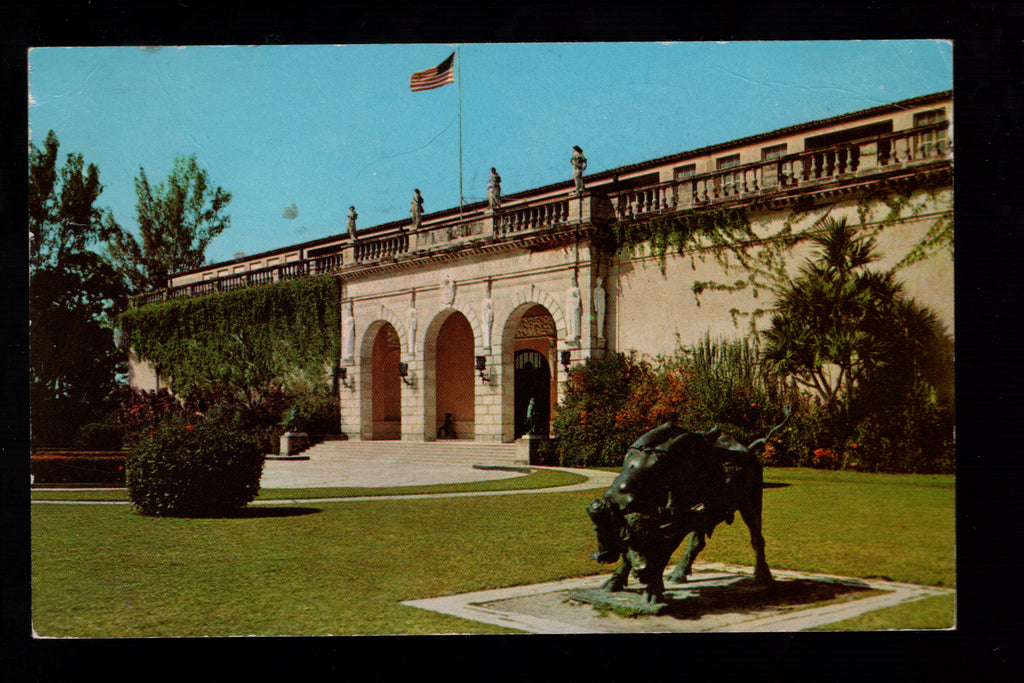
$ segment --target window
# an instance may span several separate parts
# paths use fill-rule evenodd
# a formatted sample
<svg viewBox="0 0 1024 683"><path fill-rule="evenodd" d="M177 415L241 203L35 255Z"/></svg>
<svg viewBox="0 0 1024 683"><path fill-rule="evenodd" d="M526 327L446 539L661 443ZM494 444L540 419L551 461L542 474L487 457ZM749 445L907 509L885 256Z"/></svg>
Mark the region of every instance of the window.
<svg viewBox="0 0 1024 683"><path fill-rule="evenodd" d="M765 164L761 169L761 188L767 188L779 186L779 164ZM768 162L780 159L786 154L787 147L784 143L763 148L762 147L761 154L762 161Z"/></svg>
<svg viewBox="0 0 1024 683"><path fill-rule="evenodd" d="M785 155L787 150L787 146L785 143L763 148L762 147L761 154L762 161L768 161L778 159Z"/></svg>
<svg viewBox="0 0 1024 683"><path fill-rule="evenodd" d="M946 121L945 110L943 109L936 109L914 114L914 127L921 127L944 122Z"/></svg>
<svg viewBox="0 0 1024 683"><path fill-rule="evenodd" d="M716 161L716 167L718 170L722 170L735 167L740 164L740 154L734 154L724 157L718 158Z"/></svg>
<svg viewBox="0 0 1024 683"><path fill-rule="evenodd" d="M716 196L729 196L739 194L742 189L742 178L740 173L727 173L715 177L714 182L715 192ZM716 159L716 168L719 170L724 170L740 166L740 154L734 154Z"/></svg>
<svg viewBox="0 0 1024 683"><path fill-rule="evenodd" d="M695 175L696 171L696 164L687 164L681 166L675 167L673 171L673 176L675 180L680 180L689 178Z"/></svg>
<svg viewBox="0 0 1024 683"><path fill-rule="evenodd" d="M925 158L939 156L942 152L946 139L946 128L935 128L917 134L913 137L912 144L915 158ZM914 128L920 128L945 123L946 119L945 109L936 109L914 114Z"/></svg>

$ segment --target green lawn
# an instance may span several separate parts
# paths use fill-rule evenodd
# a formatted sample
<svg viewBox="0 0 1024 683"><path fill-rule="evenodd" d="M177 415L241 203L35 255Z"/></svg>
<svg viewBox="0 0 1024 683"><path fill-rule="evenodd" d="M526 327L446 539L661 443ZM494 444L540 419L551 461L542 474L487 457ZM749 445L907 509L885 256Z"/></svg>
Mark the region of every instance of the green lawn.
<svg viewBox="0 0 1024 683"><path fill-rule="evenodd" d="M441 484L398 487L316 487L293 489L260 489L257 500L291 500L317 498L328 498L468 492L536 489L571 485L587 481L587 476L569 472L539 469L527 475L501 479L448 484ZM45 489L32 491L32 500L109 501L128 501L128 496L126 488L88 490L68 488L64 489Z"/></svg>
<svg viewBox="0 0 1024 683"><path fill-rule="evenodd" d="M410 633L496 633L499 628L399 605L400 601L609 572L611 568L588 559L595 545L584 507L599 491L551 492L525 495L288 504L250 507L247 515L228 519L165 519L142 517L127 506L34 505L32 511L33 626L40 635L85 637L367 634ZM828 473L806 470L769 470L765 495L765 532L772 567L859 576L886 576L894 580L955 587L954 478ZM943 628L953 625L953 600L934 599L883 612L852 628ZM700 560L750 565L753 557L742 522L717 530Z"/></svg>

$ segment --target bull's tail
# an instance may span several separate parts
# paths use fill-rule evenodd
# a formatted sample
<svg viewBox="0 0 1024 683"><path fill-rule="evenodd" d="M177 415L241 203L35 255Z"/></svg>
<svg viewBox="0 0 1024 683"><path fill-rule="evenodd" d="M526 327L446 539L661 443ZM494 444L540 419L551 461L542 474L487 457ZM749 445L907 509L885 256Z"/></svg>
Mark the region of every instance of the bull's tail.
<svg viewBox="0 0 1024 683"><path fill-rule="evenodd" d="M785 410L785 417L780 423L771 429L768 435L751 443L747 448L748 451L753 451L755 448L763 446L768 442L770 438L788 422L793 412L787 407Z"/></svg>

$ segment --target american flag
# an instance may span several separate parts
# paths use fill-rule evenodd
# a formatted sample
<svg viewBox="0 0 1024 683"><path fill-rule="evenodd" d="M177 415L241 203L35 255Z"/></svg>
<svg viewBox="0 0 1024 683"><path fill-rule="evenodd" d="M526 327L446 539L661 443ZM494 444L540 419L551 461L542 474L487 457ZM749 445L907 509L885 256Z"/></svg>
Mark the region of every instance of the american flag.
<svg viewBox="0 0 1024 683"><path fill-rule="evenodd" d="M434 89L450 83L454 83L454 74L453 67L455 54L454 52L442 62L437 67L415 73L411 76L410 83L410 87L413 92Z"/></svg>

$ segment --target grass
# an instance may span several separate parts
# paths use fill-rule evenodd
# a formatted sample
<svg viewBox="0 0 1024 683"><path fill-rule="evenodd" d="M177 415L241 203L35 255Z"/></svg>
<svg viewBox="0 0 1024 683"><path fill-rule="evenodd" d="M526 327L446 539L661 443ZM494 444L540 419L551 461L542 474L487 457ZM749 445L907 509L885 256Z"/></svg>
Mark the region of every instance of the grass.
<svg viewBox="0 0 1024 683"><path fill-rule="evenodd" d="M476 492L537 489L570 485L584 482L588 477L578 474L554 470L537 470L528 475L504 479L445 484L398 487L318 487L287 489L261 489L256 500L299 500L304 499L407 495L464 492ZM128 501L128 496L126 488L96 490L62 489L32 490L32 500L105 501Z"/></svg>
<svg viewBox="0 0 1024 683"><path fill-rule="evenodd" d="M898 605L825 626L816 627L809 630L843 631L887 630L896 628L920 630L927 629L948 629L955 623L955 595L943 595L924 599L916 602Z"/></svg>
<svg viewBox="0 0 1024 683"><path fill-rule="evenodd" d="M403 606L400 601L605 573L612 569L588 559L596 544L584 508L598 491L548 492L527 495L310 503L250 507L244 515L227 519L171 519L142 517L127 506L34 505L32 511L33 626L40 635L89 637L472 633L500 633L502 628ZM884 575L898 581L955 587L954 478L834 473L805 470L769 470L765 495L765 530L771 567L864 577ZM837 626L850 629L947 628L953 624L952 601L936 598L878 612ZM718 528L699 560L750 566L753 556L743 523Z"/></svg>

